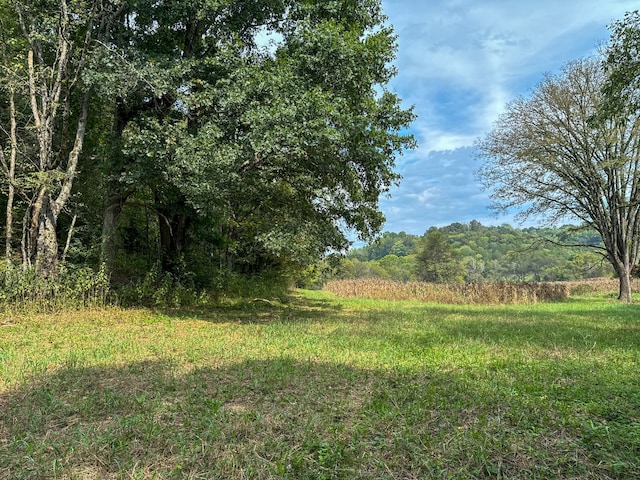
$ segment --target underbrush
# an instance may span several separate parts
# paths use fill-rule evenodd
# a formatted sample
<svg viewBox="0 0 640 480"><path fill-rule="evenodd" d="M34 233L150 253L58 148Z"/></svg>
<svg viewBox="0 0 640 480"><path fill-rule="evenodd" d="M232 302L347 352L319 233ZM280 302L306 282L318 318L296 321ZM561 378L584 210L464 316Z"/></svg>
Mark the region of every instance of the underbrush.
<svg viewBox="0 0 640 480"><path fill-rule="evenodd" d="M462 284L438 284L422 282L410 282L406 283L375 279L362 279L358 280L342 280L328 282L323 289L341 297L356 297L386 300L413 300L446 304L472 304L483 305L506 304L528 304L540 302L559 301L566 300L570 294L569 285L562 283L516 282L489 282Z"/></svg>
<svg viewBox="0 0 640 480"><path fill-rule="evenodd" d="M289 280L285 276L274 273L270 273L251 275L242 275L230 273L220 273L206 286L199 286L188 278L180 278L168 273L163 273L156 269L152 269L143 278L121 286L115 292L114 303L126 307L136 306L177 308L191 306L215 305L231 300L261 298L259 299L284 301L290 293Z"/></svg>
<svg viewBox="0 0 640 480"><path fill-rule="evenodd" d="M285 302L291 291L289 278L276 272L248 275L220 272L205 285L200 285L187 276L161 272L159 267L150 269L146 274L126 282L113 282L103 265L97 269L86 267L64 266L54 278L43 278L32 268L3 264L0 268L0 313L11 314L28 314L47 313L74 309L97 308L108 306L176 308L192 306L216 305L246 299L255 299Z"/></svg>
<svg viewBox="0 0 640 480"><path fill-rule="evenodd" d="M44 278L38 274L34 268L3 264L0 270L0 311L7 313L56 311L61 309L90 308L104 306L109 302L110 288L109 278L103 266L97 270L86 267L63 267L55 278Z"/></svg>

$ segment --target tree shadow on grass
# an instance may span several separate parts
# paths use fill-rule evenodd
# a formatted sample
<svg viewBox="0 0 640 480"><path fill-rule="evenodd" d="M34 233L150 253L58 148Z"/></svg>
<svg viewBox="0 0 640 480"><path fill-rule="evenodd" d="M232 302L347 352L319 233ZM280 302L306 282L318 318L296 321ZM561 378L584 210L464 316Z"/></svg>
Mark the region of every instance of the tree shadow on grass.
<svg viewBox="0 0 640 480"><path fill-rule="evenodd" d="M262 299L246 299L227 304L223 304L212 306L182 308L178 310L161 310L162 315L178 320L187 318L216 323L262 324L276 321L283 322L299 322L309 320L316 321L336 315L342 311L343 307L338 302L322 299L313 299L292 295L285 302L273 301Z"/></svg>
<svg viewBox="0 0 640 480"><path fill-rule="evenodd" d="M218 367L196 366L174 359L138 362L114 367L68 366L34 379L19 388L0 394L0 479L73 478L303 478L312 479L347 478L612 478L636 471L638 442L616 437L615 428L600 429L603 419L586 414L593 400L579 391L567 399L545 378L554 374L541 368L529 391L514 392L514 385L500 383L497 377L435 371L406 372L359 369L337 364L307 362L286 358L269 360L250 360ZM575 371L577 376L589 377L589 371ZM631 432L632 420L625 420L624 426ZM588 421L594 428L584 431Z"/></svg>
<svg viewBox="0 0 640 480"><path fill-rule="evenodd" d="M463 316L454 322L441 322L440 327L451 335L499 344L516 345L534 345L545 348L558 349L570 348L582 351L592 351L596 349L612 348L623 350L640 350L640 324L637 320L640 310L623 308L611 311L607 310L576 309L552 311L534 306L527 310L518 310L495 308L489 308L481 310L468 309Z"/></svg>
<svg viewBox="0 0 640 480"><path fill-rule="evenodd" d="M417 347L466 339L492 345L517 346L531 346L554 350L567 349L589 352L608 348L636 352L640 349L640 305L619 305L612 309L565 308L549 309L546 304L533 305L528 308L506 306L475 306L432 304L417 305L413 303L398 302L398 309L383 308L359 313L371 326L392 322L424 326L424 332L409 329L405 332L397 330L386 338L393 339L400 346L413 345Z"/></svg>

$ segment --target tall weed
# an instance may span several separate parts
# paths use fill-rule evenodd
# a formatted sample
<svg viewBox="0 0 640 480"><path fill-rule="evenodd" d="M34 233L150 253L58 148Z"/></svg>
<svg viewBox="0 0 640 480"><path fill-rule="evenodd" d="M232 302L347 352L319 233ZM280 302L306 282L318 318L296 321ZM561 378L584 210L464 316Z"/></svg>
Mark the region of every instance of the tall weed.
<svg viewBox="0 0 640 480"><path fill-rule="evenodd" d="M110 281L103 265L97 271L88 267L62 267L58 275L54 278L45 278L38 274L34 268L28 268L4 263L0 268L0 310L4 312L45 312L68 308L102 307L108 302Z"/></svg>
<svg viewBox="0 0 640 480"><path fill-rule="evenodd" d="M571 295L586 295L609 294L617 294L619 291L619 279L615 278L595 278L593 279L586 279L566 282L570 289ZM632 293L640 293L640 278L632 278L631 285Z"/></svg>

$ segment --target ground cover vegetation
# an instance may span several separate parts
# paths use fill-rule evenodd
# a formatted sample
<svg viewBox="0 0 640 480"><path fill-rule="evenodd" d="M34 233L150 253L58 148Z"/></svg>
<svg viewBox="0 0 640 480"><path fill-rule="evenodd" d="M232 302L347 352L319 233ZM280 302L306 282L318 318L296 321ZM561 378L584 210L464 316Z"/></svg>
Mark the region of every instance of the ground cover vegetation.
<svg viewBox="0 0 640 480"><path fill-rule="evenodd" d="M325 292L307 291L281 302L229 302L216 308L158 311L115 308L3 318L0 334L0 477L19 480L37 478L294 478L305 479L426 478L461 479L494 478L524 479L573 478L595 479L634 478L640 468L640 386L637 381L640 340L637 306L617 302L613 296L588 296L548 304L480 306L336 298Z"/></svg>

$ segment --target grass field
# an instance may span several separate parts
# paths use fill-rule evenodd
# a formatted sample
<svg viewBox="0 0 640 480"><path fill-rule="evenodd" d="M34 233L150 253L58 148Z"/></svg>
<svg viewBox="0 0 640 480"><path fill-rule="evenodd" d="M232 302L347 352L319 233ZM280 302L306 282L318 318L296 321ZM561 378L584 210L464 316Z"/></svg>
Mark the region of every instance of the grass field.
<svg viewBox="0 0 640 480"><path fill-rule="evenodd" d="M0 478L5 479L245 479L417 479L442 478L577 479L640 478L640 305L623 305L609 298L581 298L548 304L496 306L445 305L338 298L323 292L297 292L289 303L241 302L206 310L156 311L108 309L0 319Z"/></svg>

